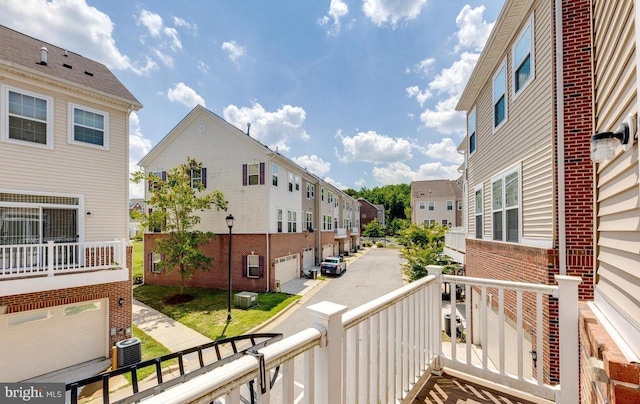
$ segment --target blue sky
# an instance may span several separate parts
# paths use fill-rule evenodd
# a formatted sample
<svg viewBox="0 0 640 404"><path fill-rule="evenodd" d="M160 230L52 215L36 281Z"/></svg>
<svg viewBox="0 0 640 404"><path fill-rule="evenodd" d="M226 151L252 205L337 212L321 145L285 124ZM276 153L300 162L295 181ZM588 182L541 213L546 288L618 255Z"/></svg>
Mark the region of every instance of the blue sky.
<svg viewBox="0 0 640 404"><path fill-rule="evenodd" d="M359 189L424 179L457 178L462 158L455 150L465 131L465 115L453 110L504 1L410 0L289 0L263 1L201 0L177 1L82 0L3 0L0 4L0 24L105 63L145 106L131 118L130 153L132 171L137 169L136 163L198 103L244 130L250 121L252 136L338 187ZM131 197L141 197L142 189L131 186Z"/></svg>

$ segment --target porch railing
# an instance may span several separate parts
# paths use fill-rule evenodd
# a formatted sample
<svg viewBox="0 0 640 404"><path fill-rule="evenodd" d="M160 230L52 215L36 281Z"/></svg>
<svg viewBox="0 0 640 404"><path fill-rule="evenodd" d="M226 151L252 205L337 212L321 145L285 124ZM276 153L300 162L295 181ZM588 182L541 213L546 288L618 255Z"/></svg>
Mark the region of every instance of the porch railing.
<svg viewBox="0 0 640 404"><path fill-rule="evenodd" d="M343 238L347 236L347 229L345 228L335 228L334 230L334 234L336 238Z"/></svg>
<svg viewBox="0 0 640 404"><path fill-rule="evenodd" d="M126 268L126 239L102 242L59 243L52 241L41 244L0 245L0 280L4 279L43 276L52 276L60 274L107 269L121 269Z"/></svg>
<svg viewBox="0 0 640 404"><path fill-rule="evenodd" d="M529 285L503 282L441 276L441 267L430 267L428 276L348 312L346 306L324 301L309 308L312 327L284 339L148 399L147 403L171 403L194 402L209 403L221 398L226 402L239 402L242 390L250 380L258 387L258 402L350 403L355 402L397 402L410 399L422 387L416 382L433 371L442 370L443 365L457 369L468 370L469 374L545 397L549 391L557 402L568 403L578 402L577 376L578 356L577 279L569 277L557 277L559 286ZM452 284L452 291L459 284L479 286L518 291L525 289L559 296L560 354L562 388L543 385L540 380L528 380L520 374L512 377L501 364L497 370L490 368L486 355L482 353L482 365L473 365L469 352L466 360L457 360L455 344L450 345L454 355L447 357L442 348L442 291L444 279ZM453 298L452 313L457 309ZM278 366L281 377L275 378ZM467 342L467 352L472 348Z"/></svg>
<svg viewBox="0 0 640 404"><path fill-rule="evenodd" d="M460 227L449 229L445 234L445 241L444 254L449 255L455 262L465 263L465 257L466 247L465 240L466 234L464 228Z"/></svg>

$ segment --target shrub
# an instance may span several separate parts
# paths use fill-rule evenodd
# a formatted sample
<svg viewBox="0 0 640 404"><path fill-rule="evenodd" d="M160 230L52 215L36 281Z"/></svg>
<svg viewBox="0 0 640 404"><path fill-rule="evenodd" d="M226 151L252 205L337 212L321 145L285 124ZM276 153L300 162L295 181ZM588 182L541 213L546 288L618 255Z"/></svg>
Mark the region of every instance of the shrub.
<svg viewBox="0 0 640 404"><path fill-rule="evenodd" d="M379 240L376 244L376 247L379 248L384 248L384 243L380 241Z"/></svg>

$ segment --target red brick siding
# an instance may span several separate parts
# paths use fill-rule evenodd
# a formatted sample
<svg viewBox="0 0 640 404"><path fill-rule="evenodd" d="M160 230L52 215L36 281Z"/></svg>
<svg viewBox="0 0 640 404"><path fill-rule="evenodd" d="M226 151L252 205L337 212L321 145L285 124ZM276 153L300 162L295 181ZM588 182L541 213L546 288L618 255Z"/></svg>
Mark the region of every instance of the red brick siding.
<svg viewBox="0 0 640 404"><path fill-rule="evenodd" d="M378 213L378 209L368 203L362 202L360 209L360 222L361 234L366 226L370 222L375 218L377 219Z"/></svg>
<svg viewBox="0 0 640 404"><path fill-rule="evenodd" d="M581 347L580 351L581 387L581 398L583 403L603 403L605 399L612 403L640 403L640 364L628 362L614 341L585 303L580 303L579 327ZM609 383L597 382L597 388L589 371L589 357L594 357L602 360L605 371L610 380Z"/></svg>

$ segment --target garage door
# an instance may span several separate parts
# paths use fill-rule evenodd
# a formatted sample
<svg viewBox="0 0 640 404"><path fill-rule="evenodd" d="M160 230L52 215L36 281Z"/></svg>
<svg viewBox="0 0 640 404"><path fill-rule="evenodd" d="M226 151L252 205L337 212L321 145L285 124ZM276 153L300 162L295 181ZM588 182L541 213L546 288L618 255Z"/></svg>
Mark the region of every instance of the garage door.
<svg viewBox="0 0 640 404"><path fill-rule="evenodd" d="M107 299L96 301L86 302L0 316L0 380L7 382L14 382L23 380L94 359L107 356Z"/></svg>
<svg viewBox="0 0 640 404"><path fill-rule="evenodd" d="M314 259L314 252L312 248L308 248L303 251L303 268L306 269L312 268L315 264Z"/></svg>
<svg viewBox="0 0 640 404"><path fill-rule="evenodd" d="M295 254L293 255L286 256L275 260L275 271L276 279L280 281L281 285L291 280L299 277L299 254Z"/></svg>
<svg viewBox="0 0 640 404"><path fill-rule="evenodd" d="M333 245L331 244L327 245L324 245L323 247L322 254L322 258L324 258L329 257L334 255L333 252Z"/></svg>
<svg viewBox="0 0 640 404"><path fill-rule="evenodd" d="M348 239L344 241L344 251L346 252L350 252L351 250L351 243Z"/></svg>

